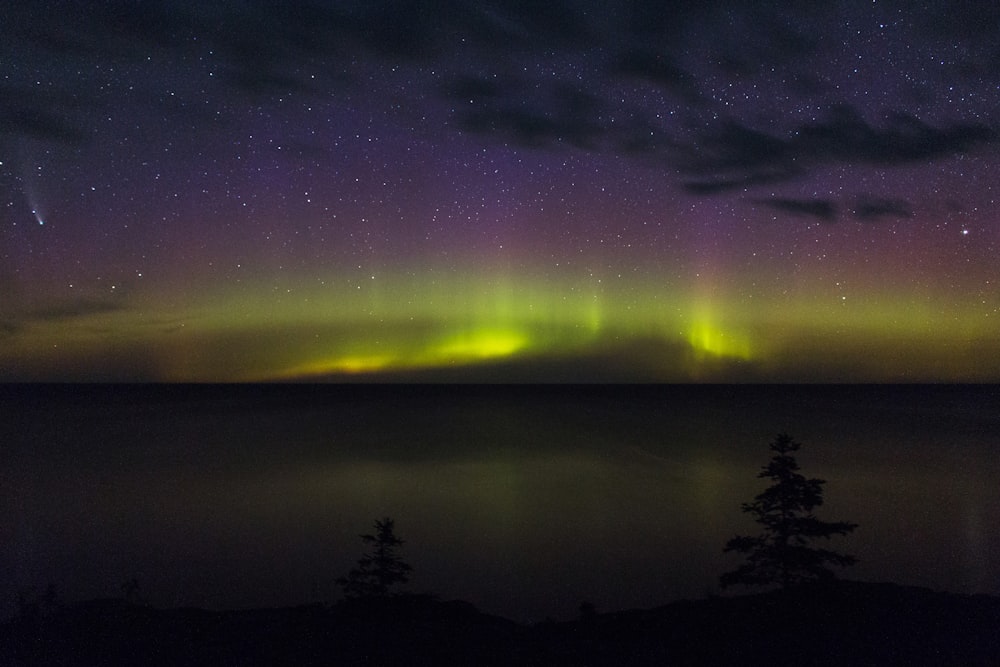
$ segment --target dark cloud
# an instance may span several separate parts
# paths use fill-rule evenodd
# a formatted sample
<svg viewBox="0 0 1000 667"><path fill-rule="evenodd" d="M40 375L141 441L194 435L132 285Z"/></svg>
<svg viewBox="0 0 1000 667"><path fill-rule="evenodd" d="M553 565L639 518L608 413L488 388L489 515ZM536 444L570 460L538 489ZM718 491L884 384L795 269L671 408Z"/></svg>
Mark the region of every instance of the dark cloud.
<svg viewBox="0 0 1000 667"><path fill-rule="evenodd" d="M615 124L613 132L613 147L624 154L655 159L658 163L662 163L662 156L676 144L662 126L655 122L644 111L636 109L624 112L620 118Z"/></svg>
<svg viewBox="0 0 1000 667"><path fill-rule="evenodd" d="M635 157L653 158L657 162L662 162L663 155L674 143L660 124L652 121L644 110L636 108L611 108L604 99L578 86L561 83L543 87L527 80L461 76L441 87L441 93L450 102L455 125L460 129L525 147L557 149L571 147L594 151L607 151Z"/></svg>
<svg viewBox="0 0 1000 667"><path fill-rule="evenodd" d="M528 88L515 85L501 97L499 87L480 80L463 79L457 83L451 94L464 93L462 98L474 102L458 111L458 123L464 130L497 136L522 146L539 147L562 144L592 150L598 148L607 134L607 128L602 120L603 105L600 99L581 89L566 85L558 85L544 91L541 98L517 101L516 89L527 93Z"/></svg>
<svg viewBox="0 0 1000 667"><path fill-rule="evenodd" d="M134 2L126 0L111 0L95 4L92 15L97 24L98 34L103 34L124 51L142 47L174 47L187 40L194 28L191 13L168 2Z"/></svg>
<svg viewBox="0 0 1000 667"><path fill-rule="evenodd" d="M255 7L227 7L212 19L222 30L220 35L203 28L203 38L219 42L231 53L274 64L334 55L349 61L361 55L359 48L396 63L417 62L453 53L456 44L468 44L487 50L509 51L516 48L546 48L588 44L595 38L584 13L572 4L554 0L542 3L525 0L492 0L488 2L464 2L460 0L386 0L379 2L345 3L302 2L261 4ZM211 22L201 18L204 28Z"/></svg>
<svg viewBox="0 0 1000 667"><path fill-rule="evenodd" d="M56 322L88 316L124 311L129 308L123 300L95 298L85 298L77 300L66 300L50 301L40 304L27 304L15 280L11 281L13 286L6 289L0 289L0 337L23 335L31 323L46 322ZM0 274L0 282L5 277Z"/></svg>
<svg viewBox="0 0 1000 667"><path fill-rule="evenodd" d="M878 198L868 195L860 195L851 208L852 215L859 220L867 222L874 222L886 218L909 218L913 215L911 206L907 201L900 199L890 199Z"/></svg>
<svg viewBox="0 0 1000 667"><path fill-rule="evenodd" d="M30 319L45 320L55 320L79 317L95 314L114 312L125 310L125 306L121 302L113 300L91 299L68 301L52 304L30 311L29 315Z"/></svg>
<svg viewBox="0 0 1000 667"><path fill-rule="evenodd" d="M682 185L685 191L697 195L713 195L738 190L746 190L757 186L783 182L797 175L797 171L776 171L770 172L762 172L729 178L716 178L704 180L686 181Z"/></svg>
<svg viewBox="0 0 1000 667"><path fill-rule="evenodd" d="M933 37L938 37L951 41L975 42L987 41L996 47L996 37L1000 30L1000 5L990 0L952 0L946 3L932 4L920 15L916 25L924 34Z"/></svg>
<svg viewBox="0 0 1000 667"><path fill-rule="evenodd" d="M934 127L907 113L897 112L891 115L883 128L874 127L865 122L859 113L851 107L844 105L834 108L825 122L806 125L798 129L790 143L802 157L820 160L881 165L895 165L934 160L946 156L967 152L978 144L993 143L996 139L996 133L985 125L974 123L957 123L943 127Z"/></svg>
<svg viewBox="0 0 1000 667"><path fill-rule="evenodd" d="M73 123L58 115L41 109L15 106L11 108L0 102L0 134L8 134L19 135L35 139L71 144L81 144L87 140L87 134Z"/></svg>
<svg viewBox="0 0 1000 667"><path fill-rule="evenodd" d="M18 43L11 47L20 50L24 48L76 58L140 62L152 52L182 58L195 57L207 47L223 58L225 79L239 89L254 94L307 90L317 83L316 95L322 94L328 84L342 82L351 66L374 57L393 64L426 63L430 58L451 58L457 45L476 52L506 56L516 49L551 53L551 49L590 47L598 39L585 12L572 3L557 0L541 3L524 0L492 0L472 3L459 0L391 0L355 3L328 3L309 1L286 3L186 3L163 0L138 3L121 0L77 5L42 0L36 3L12 2L0 16L0 22Z"/></svg>
<svg viewBox="0 0 1000 667"><path fill-rule="evenodd" d="M813 217L825 222L832 222L836 220L838 211L836 203L827 199L799 199L773 198L754 200L759 204L798 216Z"/></svg>
<svg viewBox="0 0 1000 667"><path fill-rule="evenodd" d="M150 52L170 55L166 61L184 68L184 61L212 49L225 83L250 98L296 92L328 100L331 92L360 81L363 68L414 65L408 102L423 104L427 87L455 103L452 118L457 128L533 148L566 146L656 157L681 174L685 191L702 196L791 180L827 164L893 166L926 162L965 152L997 140L989 125L959 121L932 125L905 111L894 112L882 124L870 124L854 107L836 103L820 121L788 126L776 111L761 112L761 118L723 118L702 93L711 87L710 75L780 71L784 93L807 97L832 88L805 69L821 41L811 26L826 25L832 10L734 1L716 3L633 0L612 11L598 3L515 0L458 1L395 0L349 3L183 3L164 0L141 3L118 1L73 7L56 2L11 2L5 16L18 45L0 46L1 56L28 45L32 51L138 63ZM0 132L68 143L87 141L90 132L83 108L111 103L84 90L66 91L67 77L52 78L65 89L40 95L24 83L0 88ZM661 88L670 110L629 108L616 91L633 86L637 78ZM544 77L516 60L527 53L526 62L560 64ZM692 61L691 41L712 34L700 61ZM961 38L981 39L978 30ZM940 34L956 30L943 23ZM229 96L224 103L239 108Z"/></svg>
<svg viewBox="0 0 1000 667"><path fill-rule="evenodd" d="M330 84L337 86L348 81L345 66L351 52L356 51L360 36L351 39L350 17L336 8L298 2L278 4L241 11L232 9L218 10L216 15L201 18L196 23L201 39L216 46L223 57L226 81L250 95L279 94L295 91L321 95Z"/></svg>
<svg viewBox="0 0 1000 667"><path fill-rule="evenodd" d="M597 141L603 134L601 127L586 120L545 110L527 109L493 108L467 112L461 119L462 128L476 132L500 136L518 145L535 148L563 143L581 148L594 149Z"/></svg>
<svg viewBox="0 0 1000 667"><path fill-rule="evenodd" d="M303 65L315 59L337 53L347 45L353 46L347 38L350 26L344 13L312 3L274 3L240 6L229 3L180 3L164 0L141 3L114 0L100 3L74 4L41 1L13 10L14 26L10 31L15 38L8 46L21 58L26 53L74 58L82 64L91 61L102 66L110 62L120 66L127 63L140 64L150 57L180 66L188 58L194 59L209 49L226 61L223 68L229 82L249 92L298 90L305 86ZM79 76L62 76L64 83L83 78Z"/></svg>
<svg viewBox="0 0 1000 667"><path fill-rule="evenodd" d="M477 77L467 75L463 75L448 83L441 88L445 96L458 102L480 103L503 96L503 88L496 80Z"/></svg>
<svg viewBox="0 0 1000 667"><path fill-rule="evenodd" d="M42 50L73 57L122 56L141 52L148 43L166 44L170 35L175 34L174 19L185 12L171 13L160 11L161 2L139 3L113 1L86 4L41 1L37 2L5 2L5 15L0 15L10 39L7 47L17 40Z"/></svg>
<svg viewBox="0 0 1000 667"><path fill-rule="evenodd" d="M909 218L913 216L911 204L905 200L897 198L882 198L867 194L861 194L847 207L852 217L865 222L875 222L887 218ZM800 199L775 197L767 199L754 199L754 203L797 216L815 218L825 223L833 223L838 219L839 205L832 199Z"/></svg>
<svg viewBox="0 0 1000 667"><path fill-rule="evenodd" d="M88 140L88 136L76 116L78 112L83 106L75 96L65 93L42 91L20 86L0 85L0 135L20 135L36 139L71 144L81 144Z"/></svg>
<svg viewBox="0 0 1000 667"><path fill-rule="evenodd" d="M615 69L617 73L644 79L688 99L697 99L699 95L695 78L692 74L676 64L670 55L643 50L629 50L622 55L617 64Z"/></svg>
<svg viewBox="0 0 1000 667"><path fill-rule="evenodd" d="M794 78L803 62L816 51L818 36L792 26L792 19L803 20L816 11L801 6L791 13L788 7L770 8L763 3L747 3L733 2L728 10L710 16L713 29L710 58L723 72L733 76L750 76L765 70L779 70ZM826 11L820 8L819 13Z"/></svg>
<svg viewBox="0 0 1000 667"><path fill-rule="evenodd" d="M277 92L305 88L304 65L321 72L325 83L344 82L351 64L374 56L392 64L425 64L433 58L450 58L459 44L466 48L507 55L514 49L548 48L586 43L592 35L580 12L561 2L536 3L517 0L497 0L479 3L454 0L390 0L352 4L299 2L261 6L253 10L228 10L213 20L224 29L218 32L207 30L207 21L202 23L202 38L217 43L230 60L230 81L249 92Z"/></svg>
<svg viewBox="0 0 1000 667"><path fill-rule="evenodd" d="M27 304L15 295L15 298L6 299L0 304L3 308L5 317L0 327L10 333L21 330L24 325L31 322L49 322L123 311L129 309L123 299L85 298L74 300L55 300L40 304Z"/></svg>
<svg viewBox="0 0 1000 667"><path fill-rule="evenodd" d="M439 86L439 92L449 103L455 126L463 130L532 148L569 146L591 150L613 151L632 156L652 156L660 159L672 141L661 125L651 120L646 110L632 107L612 107L606 100L580 85L559 82L543 85L536 81L512 76L481 76L462 74Z"/></svg>
<svg viewBox="0 0 1000 667"><path fill-rule="evenodd" d="M686 147L681 155L681 167L684 172L695 174L718 174L721 180L733 180L731 176L743 176L748 177L760 172L784 171L783 166L792 163L794 155L792 143L770 134L750 128L732 119L702 133ZM796 169L792 169L789 173L795 173ZM727 175L731 178L721 178Z"/></svg>
<svg viewBox="0 0 1000 667"><path fill-rule="evenodd" d="M698 0L676 0L672 2L664 2L660 0L629 0L622 3L622 11L626 18L626 28L629 36L642 43L659 43L668 44L678 41L683 35L693 19L711 9L708 3Z"/></svg>
<svg viewBox="0 0 1000 667"><path fill-rule="evenodd" d="M465 25L490 25L497 40L496 44L504 48L510 48L511 41L534 45L578 46L592 44L597 37L586 16L586 9L569 0L553 0L549 2L538 2L534 0L491 0L468 4L470 18Z"/></svg>
<svg viewBox="0 0 1000 667"><path fill-rule="evenodd" d="M556 47L592 43L594 35L584 14L571 3L554 0L547 2L534 2L530 0L493 0L481 2L464 2L460 0L389 0L381 2L357 3L347 9L313 7L314 11L327 12L322 21L332 27L342 41L359 44L373 52L395 60L424 60L432 56L452 53L457 43L472 44L488 51Z"/></svg>
<svg viewBox="0 0 1000 667"><path fill-rule="evenodd" d="M269 65L261 68L247 67L231 68L226 74L227 81L244 92L252 96L262 96L286 94L291 91L303 92L310 94L317 94L317 90L302 79L292 75L287 75Z"/></svg>
<svg viewBox="0 0 1000 667"><path fill-rule="evenodd" d="M682 173L700 177L686 185L688 191L705 193L798 176L806 169L831 164L893 166L925 162L967 152L977 146L996 142L996 132L982 123L956 123L942 127L931 126L908 114L897 111L882 128L870 125L852 107L838 106L821 122L801 125L782 136L757 130L733 120L701 133L677 152L677 162Z"/></svg>

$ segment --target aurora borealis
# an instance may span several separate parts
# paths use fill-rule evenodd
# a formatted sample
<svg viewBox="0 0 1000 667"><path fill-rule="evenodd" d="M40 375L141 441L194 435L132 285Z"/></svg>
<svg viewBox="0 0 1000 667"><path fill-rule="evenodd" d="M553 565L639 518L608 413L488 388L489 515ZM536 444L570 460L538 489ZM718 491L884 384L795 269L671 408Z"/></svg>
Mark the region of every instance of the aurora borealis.
<svg viewBox="0 0 1000 667"><path fill-rule="evenodd" d="M861 524L842 546L861 560L850 576L969 593L999 594L1000 448L1000 224L1000 7L996 2L879 0L825 2L604 0L8 1L0 2L0 508L0 619L12 613L16 594L55 584L68 601L119 595L121 582L135 576L156 606L230 608L336 600L336 580L357 559L358 536L375 517L393 516L414 566L414 587L519 619L567 618L589 599L603 612L712 593L727 563L724 541L748 529L738 508L756 493L767 442L783 429L803 443L803 470L829 481L823 516Z"/></svg>
<svg viewBox="0 0 1000 667"><path fill-rule="evenodd" d="M0 12L0 380L227 381L317 380L518 381L996 381L1000 376L1000 298L996 196L1000 13L991 2L842 2L789 8L786 3L514 2L182 3L166 0L140 3L8 2Z"/></svg>

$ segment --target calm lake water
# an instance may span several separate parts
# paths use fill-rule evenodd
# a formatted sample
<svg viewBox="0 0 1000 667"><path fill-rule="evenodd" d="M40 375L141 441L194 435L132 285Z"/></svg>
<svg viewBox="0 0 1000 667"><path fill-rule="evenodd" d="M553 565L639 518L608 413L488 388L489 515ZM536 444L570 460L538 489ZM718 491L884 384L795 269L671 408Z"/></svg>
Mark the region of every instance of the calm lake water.
<svg viewBox="0 0 1000 667"><path fill-rule="evenodd" d="M379 386L325 385L207 386L0 386L0 569L0 609L13 614L16 591L55 584L64 600L117 595L124 580L138 578L143 595L157 606L245 607L336 600L336 581L364 551L357 534L370 531L374 518L392 516L414 570L410 589L468 600L484 610L523 620L572 617L584 599L602 610L650 606L718 591L717 576L739 562L720 550L730 536L755 530L738 507L765 486L755 477L776 432L786 431L804 444L798 458L805 474L828 480L821 519L857 521L859 530L829 543L862 561L844 576L927 586L959 592L1000 594L1000 390L994 386Z"/></svg>

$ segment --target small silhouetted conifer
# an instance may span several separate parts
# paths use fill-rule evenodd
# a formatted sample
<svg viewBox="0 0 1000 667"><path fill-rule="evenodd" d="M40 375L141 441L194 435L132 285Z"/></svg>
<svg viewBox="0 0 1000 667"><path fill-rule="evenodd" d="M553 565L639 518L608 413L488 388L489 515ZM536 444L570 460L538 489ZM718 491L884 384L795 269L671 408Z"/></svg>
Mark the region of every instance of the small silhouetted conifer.
<svg viewBox="0 0 1000 667"><path fill-rule="evenodd" d="M733 585L762 586L779 585L786 588L799 583L834 578L834 573L828 566L849 566L855 562L855 557L810 545L816 539L848 534L858 526L854 523L821 521L813 513L813 509L823 504L822 489L825 480L803 477L793 455L801 446L786 434L779 434L769 446L774 455L757 476L772 480L773 484L755 497L751 503L742 503L742 511L753 516L755 521L763 527L763 532L756 536L736 536L726 543L724 551L746 554L746 562L738 568L721 576L720 583L723 588Z"/></svg>
<svg viewBox="0 0 1000 667"><path fill-rule="evenodd" d="M374 522L375 534L367 534L359 536L371 549L358 560L357 567L353 568L346 577L338 578L337 583L342 588L346 597L356 598L389 597L396 586L406 584L409 579L409 572L413 569L398 555L398 550L404 542L394 534L394 521L389 517Z"/></svg>
<svg viewBox="0 0 1000 667"><path fill-rule="evenodd" d="M122 583L121 588L124 599L127 604L134 606L142 606L144 603L141 593L141 589L137 578L133 577Z"/></svg>

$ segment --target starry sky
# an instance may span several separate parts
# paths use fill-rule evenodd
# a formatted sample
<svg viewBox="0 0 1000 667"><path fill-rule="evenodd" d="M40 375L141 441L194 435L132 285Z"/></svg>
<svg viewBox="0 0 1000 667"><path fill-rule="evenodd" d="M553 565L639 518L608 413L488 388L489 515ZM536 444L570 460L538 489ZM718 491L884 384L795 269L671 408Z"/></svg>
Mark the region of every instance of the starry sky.
<svg viewBox="0 0 1000 667"><path fill-rule="evenodd" d="M0 6L0 381L489 380L520 381L1000 381L1000 300L996 176L1000 171L1000 7L977 1L720 2L457 0L375 2L76 2L11 0Z"/></svg>

